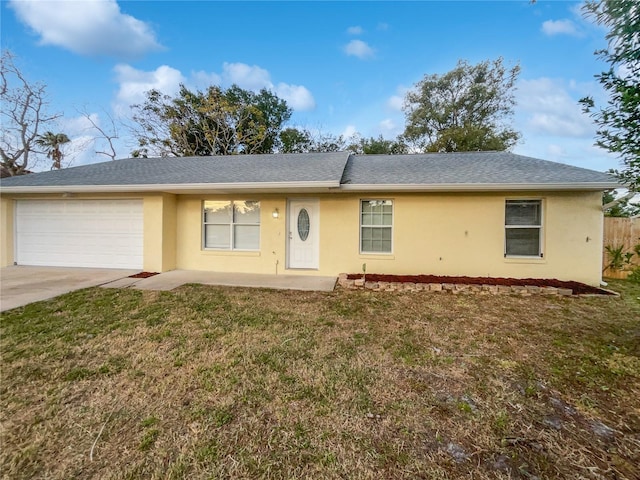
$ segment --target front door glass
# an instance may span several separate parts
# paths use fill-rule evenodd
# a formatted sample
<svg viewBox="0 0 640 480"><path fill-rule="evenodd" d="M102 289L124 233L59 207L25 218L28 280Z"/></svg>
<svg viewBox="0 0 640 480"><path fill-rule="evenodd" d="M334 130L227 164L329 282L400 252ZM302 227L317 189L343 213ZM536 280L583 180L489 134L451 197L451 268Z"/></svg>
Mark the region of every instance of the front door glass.
<svg viewBox="0 0 640 480"><path fill-rule="evenodd" d="M299 237L302 242L306 241L309 235L310 227L310 222L309 215L306 209L302 208L298 214L297 223L297 228Z"/></svg>

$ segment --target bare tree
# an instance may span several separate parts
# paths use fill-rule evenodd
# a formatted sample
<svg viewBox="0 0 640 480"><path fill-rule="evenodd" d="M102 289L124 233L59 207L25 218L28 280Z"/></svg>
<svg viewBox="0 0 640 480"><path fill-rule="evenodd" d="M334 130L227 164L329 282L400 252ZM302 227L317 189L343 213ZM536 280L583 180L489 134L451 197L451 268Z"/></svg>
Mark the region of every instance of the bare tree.
<svg viewBox="0 0 640 480"><path fill-rule="evenodd" d="M103 127L92 118L91 114L89 114L86 109L77 111L91 124L90 128L98 133L95 137L95 142L102 141L104 145L96 148L100 148L100 150L95 150L95 153L99 155L104 155L112 160L116 160L117 154L113 141L119 139L119 133L117 125L112 116L105 112L110 124L108 127Z"/></svg>
<svg viewBox="0 0 640 480"><path fill-rule="evenodd" d="M5 170L12 176L27 173L29 167L33 168L34 164L30 165L31 153L39 153L35 149L39 129L61 116L57 114L52 115L46 113L46 86L41 83L30 83L15 64L13 53L3 50L0 65L0 110L2 129L0 143L0 151L1 163Z"/></svg>

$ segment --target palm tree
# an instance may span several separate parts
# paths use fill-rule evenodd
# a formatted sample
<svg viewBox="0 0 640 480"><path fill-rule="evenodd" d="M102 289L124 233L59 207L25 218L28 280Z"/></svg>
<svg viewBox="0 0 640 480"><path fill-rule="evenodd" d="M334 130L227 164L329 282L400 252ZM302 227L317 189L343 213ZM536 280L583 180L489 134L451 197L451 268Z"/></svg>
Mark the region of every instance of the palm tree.
<svg viewBox="0 0 640 480"><path fill-rule="evenodd" d="M53 163L51 169L61 169L61 161L64 156L63 152L60 150L60 146L71 141L66 134L62 133L55 134L50 131L48 131L43 134L38 136L35 141L35 144L46 149L47 157L53 160Z"/></svg>

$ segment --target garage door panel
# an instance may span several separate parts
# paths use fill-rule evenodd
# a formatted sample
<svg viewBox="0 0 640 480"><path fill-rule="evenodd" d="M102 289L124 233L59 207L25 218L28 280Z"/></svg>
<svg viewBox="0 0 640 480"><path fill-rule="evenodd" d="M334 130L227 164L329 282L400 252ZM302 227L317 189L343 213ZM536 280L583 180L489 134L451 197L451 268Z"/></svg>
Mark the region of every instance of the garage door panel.
<svg viewBox="0 0 640 480"><path fill-rule="evenodd" d="M108 268L142 268L143 260L143 215L142 200L22 200L17 202L16 213L16 227L17 263L22 265L99 267Z"/></svg>

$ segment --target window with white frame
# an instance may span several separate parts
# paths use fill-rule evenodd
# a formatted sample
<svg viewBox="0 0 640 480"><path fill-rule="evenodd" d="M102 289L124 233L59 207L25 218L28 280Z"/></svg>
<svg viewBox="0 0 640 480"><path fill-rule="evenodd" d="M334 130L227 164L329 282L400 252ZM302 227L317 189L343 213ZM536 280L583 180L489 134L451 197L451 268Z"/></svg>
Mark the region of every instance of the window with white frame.
<svg viewBox="0 0 640 480"><path fill-rule="evenodd" d="M205 249L232 250L259 250L260 242L260 201L204 201L203 208L203 245Z"/></svg>
<svg viewBox="0 0 640 480"><path fill-rule="evenodd" d="M393 200L361 200L360 223L360 249L361 253L392 253Z"/></svg>
<svg viewBox="0 0 640 480"><path fill-rule="evenodd" d="M509 256L542 257L542 200L506 200L505 211L505 256Z"/></svg>

